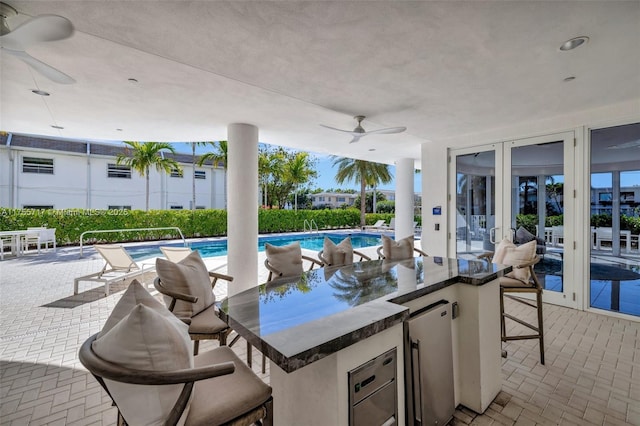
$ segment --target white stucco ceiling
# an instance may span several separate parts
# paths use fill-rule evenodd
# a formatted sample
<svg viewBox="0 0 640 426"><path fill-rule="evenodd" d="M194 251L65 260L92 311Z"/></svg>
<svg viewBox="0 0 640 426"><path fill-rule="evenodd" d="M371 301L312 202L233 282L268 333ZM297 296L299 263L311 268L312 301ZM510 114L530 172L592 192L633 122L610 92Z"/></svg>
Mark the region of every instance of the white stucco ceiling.
<svg viewBox="0 0 640 426"><path fill-rule="evenodd" d="M62 85L50 82L13 57L1 54L0 95L0 130L11 132L85 139L172 141L225 140L228 123L241 122L258 125L262 142L389 163L401 157L420 158L420 145L504 127L640 99L640 1L471 1L231 1L6 1L22 14L8 21L11 28L31 16L50 13L65 16L73 22L77 32L67 40L37 45L27 52L77 79L76 85ZM369 136L351 145L349 136L320 127L320 123L348 130L355 126L354 115L365 114L364 129L405 126L409 129L403 134ZM582 34L591 38L588 44L571 52L559 52L561 42ZM44 98L30 92L36 88L52 93ZM562 82L568 75L577 77L573 82ZM62 131L51 128L52 124L65 127Z"/></svg>

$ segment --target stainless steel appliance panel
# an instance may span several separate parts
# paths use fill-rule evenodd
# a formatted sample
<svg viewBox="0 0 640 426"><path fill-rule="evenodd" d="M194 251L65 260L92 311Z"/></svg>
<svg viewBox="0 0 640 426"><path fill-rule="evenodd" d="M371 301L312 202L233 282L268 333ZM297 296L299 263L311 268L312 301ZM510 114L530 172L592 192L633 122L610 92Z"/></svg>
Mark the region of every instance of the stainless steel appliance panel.
<svg viewBox="0 0 640 426"><path fill-rule="evenodd" d="M396 358L397 354L396 347L352 370L348 374L349 395L350 415L348 424L358 426L389 426L397 423L397 382L396 378L397 364Z"/></svg>
<svg viewBox="0 0 640 426"><path fill-rule="evenodd" d="M406 404L412 408L407 424L420 425L445 425L452 418L455 408L453 374L452 331L451 333L451 304L443 301L418 313L407 321L409 332L409 346L406 350L411 353L407 374L409 397L412 398L411 404Z"/></svg>

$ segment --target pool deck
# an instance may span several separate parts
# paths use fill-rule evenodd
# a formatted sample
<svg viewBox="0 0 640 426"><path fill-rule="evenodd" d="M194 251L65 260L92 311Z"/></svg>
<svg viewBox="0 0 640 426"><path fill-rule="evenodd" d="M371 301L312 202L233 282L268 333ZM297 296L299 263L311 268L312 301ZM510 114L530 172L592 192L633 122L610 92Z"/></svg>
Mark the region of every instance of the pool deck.
<svg viewBox="0 0 640 426"><path fill-rule="evenodd" d="M127 285L113 285L113 293L105 298L100 285L85 284L77 296L73 296L73 278L100 270L104 263L92 248L81 259L78 246L0 260L0 425L114 425L117 414L106 394L78 360L77 353L80 346L89 336L99 331ZM482 416L461 407L456 412L453 424L553 425L557 424L640 425L640 323L546 304L544 308L547 365L543 366L538 363L538 348L535 341L516 341L504 345L509 355L503 362L503 390ZM204 259L208 268L227 273L226 257ZM254 351L253 370L268 383L270 374L260 374L260 354ZM232 347L242 359L246 359L245 345L241 341ZM259 253L260 280L265 281L268 272L263 268L264 253ZM226 297L226 285L217 285L216 297ZM216 347L217 341L206 341L201 346L201 351ZM148 284L154 273L148 271L143 278ZM520 309L520 305L510 302L507 309ZM363 250L375 256L375 247ZM316 256L316 252L304 250L305 254Z"/></svg>

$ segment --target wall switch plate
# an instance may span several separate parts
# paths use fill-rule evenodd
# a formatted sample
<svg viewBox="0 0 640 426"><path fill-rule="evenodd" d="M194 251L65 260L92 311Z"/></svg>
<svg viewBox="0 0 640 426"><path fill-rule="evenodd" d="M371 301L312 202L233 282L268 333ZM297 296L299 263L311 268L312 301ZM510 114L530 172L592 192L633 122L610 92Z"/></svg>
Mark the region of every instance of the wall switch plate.
<svg viewBox="0 0 640 426"><path fill-rule="evenodd" d="M439 231L440 229L440 225L441 224L437 223L435 225L435 231Z"/></svg>

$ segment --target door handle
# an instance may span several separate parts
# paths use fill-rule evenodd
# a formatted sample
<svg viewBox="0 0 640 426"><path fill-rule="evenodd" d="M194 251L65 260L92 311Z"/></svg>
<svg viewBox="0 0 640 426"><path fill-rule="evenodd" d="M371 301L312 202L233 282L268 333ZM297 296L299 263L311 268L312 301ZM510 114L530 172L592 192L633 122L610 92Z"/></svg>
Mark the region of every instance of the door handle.
<svg viewBox="0 0 640 426"><path fill-rule="evenodd" d="M490 242L493 244L496 244L496 238L495 240L496 234L496 230L500 228L498 227L492 227L494 228L490 228L489 233L490 238Z"/></svg>
<svg viewBox="0 0 640 426"><path fill-rule="evenodd" d="M414 413L414 419L417 425L422 425L423 416L422 409L422 387L420 365L420 340L419 339L411 342L412 354L411 358L413 379L413 391ZM418 411L417 407L419 407L419 418L417 415ZM415 360L413 355L415 351ZM416 383L418 384L416 392Z"/></svg>

